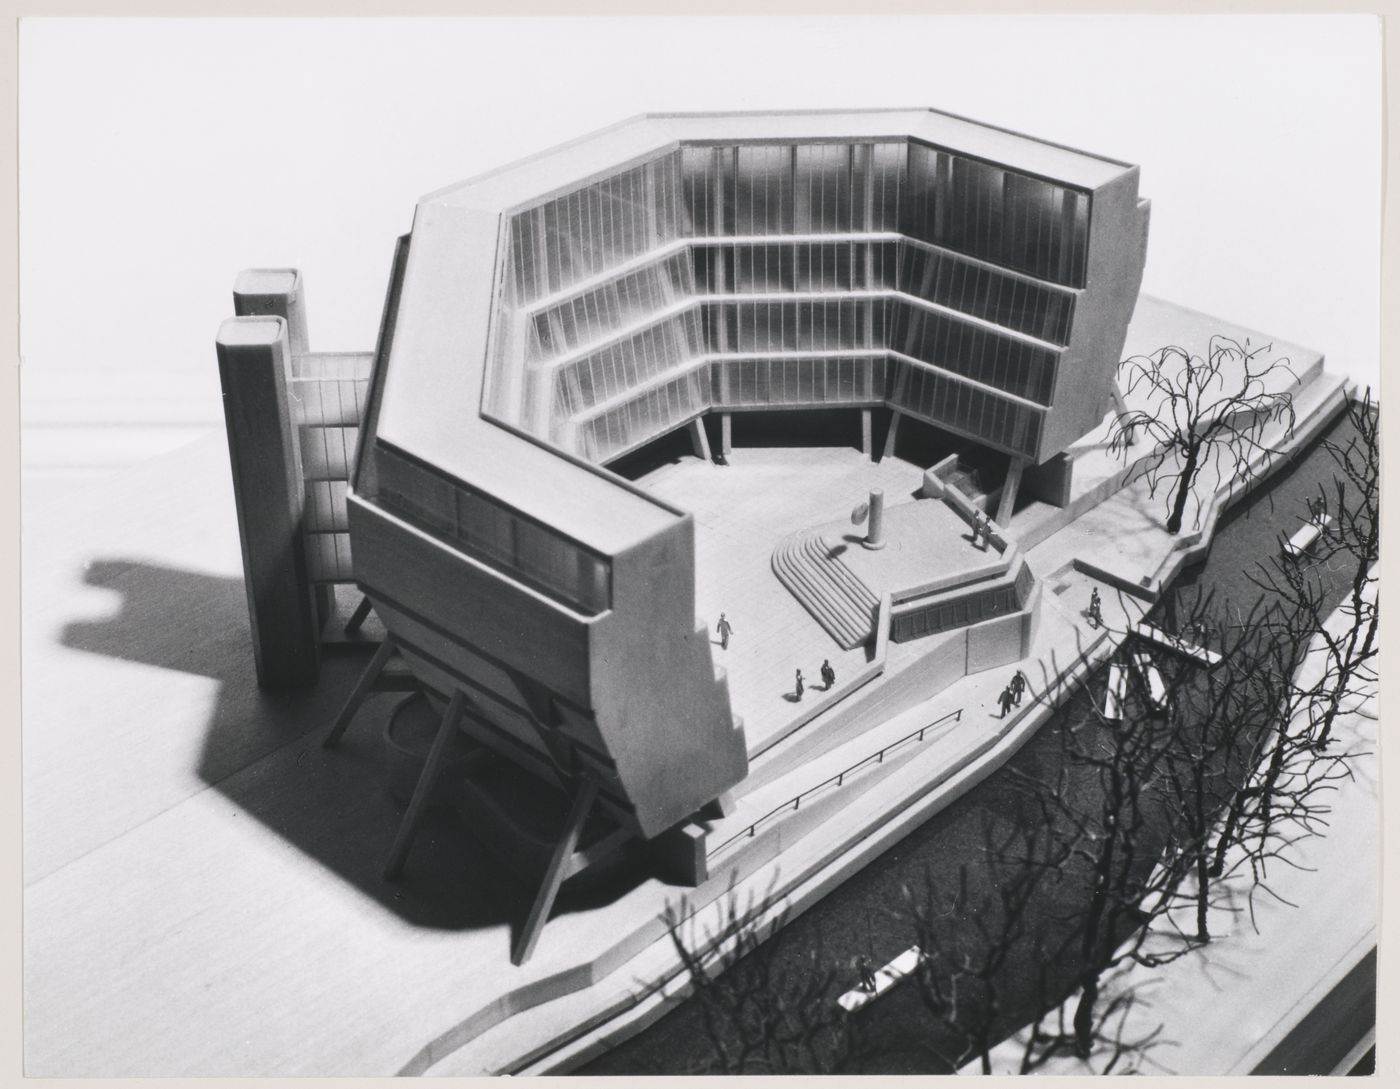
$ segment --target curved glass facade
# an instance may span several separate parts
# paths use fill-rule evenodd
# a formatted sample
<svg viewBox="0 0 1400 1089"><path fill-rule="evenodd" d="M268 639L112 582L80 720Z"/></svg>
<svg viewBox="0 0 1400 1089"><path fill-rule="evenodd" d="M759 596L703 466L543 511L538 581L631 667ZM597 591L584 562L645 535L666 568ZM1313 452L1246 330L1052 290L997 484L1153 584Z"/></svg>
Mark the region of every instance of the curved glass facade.
<svg viewBox="0 0 1400 1089"><path fill-rule="evenodd" d="M506 217L485 411L594 462L607 461L708 410L884 403L984 443L1027 457L1035 453L1086 274L1090 196L1083 191L909 139L858 143L687 144Z"/></svg>

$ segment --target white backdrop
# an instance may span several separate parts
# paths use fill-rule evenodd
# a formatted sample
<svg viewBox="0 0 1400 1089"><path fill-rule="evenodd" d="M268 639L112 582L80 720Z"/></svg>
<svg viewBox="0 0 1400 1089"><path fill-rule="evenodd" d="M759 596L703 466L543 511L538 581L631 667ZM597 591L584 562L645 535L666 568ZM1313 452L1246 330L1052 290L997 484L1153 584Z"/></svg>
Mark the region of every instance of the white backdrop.
<svg viewBox="0 0 1400 1089"><path fill-rule="evenodd" d="M219 420L213 339L240 268L295 265L305 273L313 349L372 348L394 237L408 230L419 195L642 111L929 105L1142 165L1141 192L1154 203L1144 290L1326 352L1332 368L1375 383L1378 367L1381 88L1379 23L1371 17L603 18L520 20L26 20L20 31L21 344L27 388L75 388L67 376L100 373L125 391L106 411L117 417L172 388L187 390L186 415Z"/></svg>

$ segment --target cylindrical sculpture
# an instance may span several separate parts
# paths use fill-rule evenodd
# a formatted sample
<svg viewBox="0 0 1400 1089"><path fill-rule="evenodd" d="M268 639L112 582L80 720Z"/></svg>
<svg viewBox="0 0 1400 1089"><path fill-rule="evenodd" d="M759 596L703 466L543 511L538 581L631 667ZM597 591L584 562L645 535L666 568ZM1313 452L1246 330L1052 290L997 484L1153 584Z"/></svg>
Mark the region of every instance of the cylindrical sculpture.
<svg viewBox="0 0 1400 1089"><path fill-rule="evenodd" d="M885 543L883 539L883 491L879 489L872 489L870 493L867 536L863 542L864 546L870 549L876 549L883 548Z"/></svg>

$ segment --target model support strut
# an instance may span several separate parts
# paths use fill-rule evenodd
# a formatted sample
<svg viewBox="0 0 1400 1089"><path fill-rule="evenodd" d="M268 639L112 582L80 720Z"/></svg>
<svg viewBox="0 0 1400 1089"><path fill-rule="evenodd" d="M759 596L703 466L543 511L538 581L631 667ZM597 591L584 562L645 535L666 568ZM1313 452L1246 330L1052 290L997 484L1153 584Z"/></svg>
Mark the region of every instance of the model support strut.
<svg viewBox="0 0 1400 1089"><path fill-rule="evenodd" d="M433 741L410 802L402 820L384 867L384 877L391 880L399 877L427 803L440 772L450 739L458 726L465 708L466 696L457 688L453 693Z"/></svg>
<svg viewBox="0 0 1400 1089"><path fill-rule="evenodd" d="M549 863L525 924L512 950L512 964L519 966L529 959L547 920L563 880L578 868L575 858L575 850L585 822L596 798L598 787L593 777L585 773L579 780L564 828L551 856Z"/></svg>

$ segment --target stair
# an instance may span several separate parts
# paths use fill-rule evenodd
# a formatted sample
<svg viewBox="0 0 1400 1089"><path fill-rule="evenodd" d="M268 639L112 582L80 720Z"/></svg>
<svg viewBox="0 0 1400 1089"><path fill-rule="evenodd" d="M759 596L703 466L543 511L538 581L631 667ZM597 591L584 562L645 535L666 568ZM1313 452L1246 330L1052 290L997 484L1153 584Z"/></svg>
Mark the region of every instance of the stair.
<svg viewBox="0 0 1400 1089"><path fill-rule="evenodd" d="M780 541L773 554L772 565L775 574L811 615L843 649L849 650L868 642L874 631L878 597L835 556L830 555L830 547L820 534L808 530L792 534Z"/></svg>

